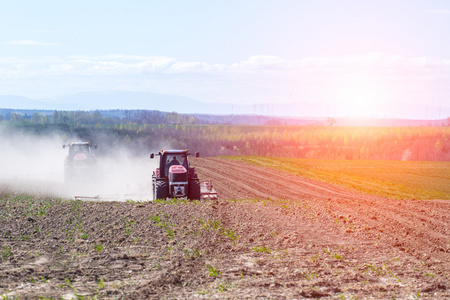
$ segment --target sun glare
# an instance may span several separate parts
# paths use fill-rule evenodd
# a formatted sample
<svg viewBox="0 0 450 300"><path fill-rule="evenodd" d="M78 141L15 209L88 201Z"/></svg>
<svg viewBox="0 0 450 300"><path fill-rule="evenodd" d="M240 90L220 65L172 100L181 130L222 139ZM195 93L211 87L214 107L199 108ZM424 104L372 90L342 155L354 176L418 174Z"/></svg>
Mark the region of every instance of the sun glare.
<svg viewBox="0 0 450 300"><path fill-rule="evenodd" d="M339 89L338 98L338 108L339 112L342 116L362 118L374 117L378 117L380 113L380 105L383 100L381 90L381 86L375 82L366 78L353 78L344 81Z"/></svg>

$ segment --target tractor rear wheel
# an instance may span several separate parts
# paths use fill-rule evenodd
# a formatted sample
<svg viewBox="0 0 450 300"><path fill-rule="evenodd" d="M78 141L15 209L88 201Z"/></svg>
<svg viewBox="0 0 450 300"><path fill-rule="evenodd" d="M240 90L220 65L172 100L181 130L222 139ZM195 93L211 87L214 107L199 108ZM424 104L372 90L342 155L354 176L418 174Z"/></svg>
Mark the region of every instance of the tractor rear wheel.
<svg viewBox="0 0 450 300"><path fill-rule="evenodd" d="M153 200L157 199L156 198L156 181L154 180L152 180L152 190Z"/></svg>
<svg viewBox="0 0 450 300"><path fill-rule="evenodd" d="M201 192L200 181L198 180L190 180L189 183L189 190L188 199L191 200L200 200L201 198Z"/></svg>
<svg viewBox="0 0 450 300"><path fill-rule="evenodd" d="M154 199L154 200L159 199L164 199L168 198L169 194L169 186L167 181L157 181L155 186Z"/></svg>

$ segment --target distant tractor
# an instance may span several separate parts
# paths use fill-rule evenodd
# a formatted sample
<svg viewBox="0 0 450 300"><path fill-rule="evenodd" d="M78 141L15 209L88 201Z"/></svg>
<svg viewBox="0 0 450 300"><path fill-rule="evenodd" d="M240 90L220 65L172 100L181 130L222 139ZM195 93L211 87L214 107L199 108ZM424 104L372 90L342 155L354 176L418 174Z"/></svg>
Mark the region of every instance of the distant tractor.
<svg viewBox="0 0 450 300"><path fill-rule="evenodd" d="M160 150L162 151L156 154L152 153L149 157L153 159L156 156L160 156L159 167L154 170L152 175L153 197L155 199L178 198L186 198L190 200L198 200L202 199L202 190L200 181L193 167L190 167L188 156L193 155L192 153L188 153L188 150ZM199 157L199 153L197 151L194 157ZM218 194L213 191L216 195L216 199Z"/></svg>
<svg viewBox="0 0 450 300"><path fill-rule="evenodd" d="M79 181L86 180L90 179L94 171L94 167L96 166L96 158L92 150L97 148L97 145L93 145L89 142L72 142L67 145L62 145L63 149L68 148L69 152L64 161L64 178L65 182Z"/></svg>

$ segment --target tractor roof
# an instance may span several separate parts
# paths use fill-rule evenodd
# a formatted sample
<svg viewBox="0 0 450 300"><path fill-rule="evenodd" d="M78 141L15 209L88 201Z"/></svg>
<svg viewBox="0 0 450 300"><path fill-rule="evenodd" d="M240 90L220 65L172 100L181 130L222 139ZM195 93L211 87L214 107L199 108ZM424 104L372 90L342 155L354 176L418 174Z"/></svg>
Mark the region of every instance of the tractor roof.
<svg viewBox="0 0 450 300"><path fill-rule="evenodd" d="M88 142L72 142L68 145L71 146L85 145L89 145L92 143Z"/></svg>
<svg viewBox="0 0 450 300"><path fill-rule="evenodd" d="M161 150L161 153L164 154L186 154L188 153L188 149L184 150Z"/></svg>

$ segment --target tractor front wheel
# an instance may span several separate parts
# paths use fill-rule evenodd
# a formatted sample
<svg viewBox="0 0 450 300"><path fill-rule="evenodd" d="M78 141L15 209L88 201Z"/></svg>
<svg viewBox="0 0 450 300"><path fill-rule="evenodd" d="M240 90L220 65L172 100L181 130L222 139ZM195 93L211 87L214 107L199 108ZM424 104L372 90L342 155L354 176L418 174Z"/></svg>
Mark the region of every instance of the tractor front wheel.
<svg viewBox="0 0 450 300"><path fill-rule="evenodd" d="M191 200L200 200L201 198L201 192L200 181L198 180L190 180L189 183L189 190L188 199Z"/></svg>
<svg viewBox="0 0 450 300"><path fill-rule="evenodd" d="M154 189L154 200L159 199L164 199L168 198L169 194L169 186L167 181L157 181L155 186Z"/></svg>

